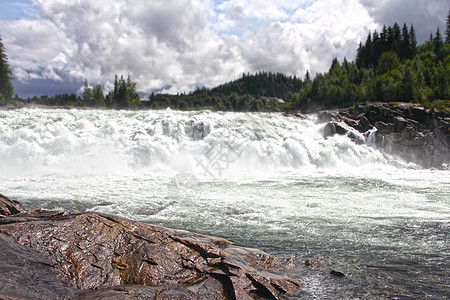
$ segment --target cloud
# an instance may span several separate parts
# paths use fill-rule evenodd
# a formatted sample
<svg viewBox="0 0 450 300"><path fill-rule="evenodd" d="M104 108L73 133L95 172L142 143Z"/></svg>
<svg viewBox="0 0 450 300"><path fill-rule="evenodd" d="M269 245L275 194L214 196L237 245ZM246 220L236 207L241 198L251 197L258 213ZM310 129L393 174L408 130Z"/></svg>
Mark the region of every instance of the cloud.
<svg viewBox="0 0 450 300"><path fill-rule="evenodd" d="M377 28L375 23L371 19L364 7L357 1L349 1L345 0L332 2L319 0L308 6L296 10L287 22L271 22L252 32L247 33L241 41L241 46L245 60L249 62L253 70L270 69L294 75L304 75L307 69L314 73L326 71L329 67L333 57L353 59L357 46L363 36L371 29ZM350 11L355 17L348 19L342 17L348 15Z"/></svg>
<svg viewBox="0 0 450 300"><path fill-rule="evenodd" d="M57 81L74 88L66 92L77 91L86 77L92 85L100 83L107 89L111 88L115 74L130 74L141 92L161 91L172 92L186 92L201 86L212 87L227 81L235 79L243 73L265 70L303 76L308 68L312 74L327 71L333 57L353 59L360 39L365 39L369 30L380 28L382 23L403 16L413 19L434 20L447 12L442 13L442 1L434 0L428 1L410 0L417 2L413 12L406 0L339 0L335 1L315 0L269 0L265 1L249 0L157 0L153 1L135 0L32 0L39 13L38 17L15 20L1 21L2 35L7 52L16 80L22 82L15 91L20 92L26 85L45 84ZM423 17L421 12L416 12L416 7L424 7L427 18Z"/></svg>
<svg viewBox="0 0 450 300"><path fill-rule="evenodd" d="M7 26L2 23L2 27L6 29L5 34L5 44L9 60L14 72L14 76L18 79L24 81L41 78L46 78L58 81L62 79L55 71L57 69L64 69L65 62L62 66L61 60L55 59L71 50L66 46L73 43L62 35L54 23L47 20L38 20L22 19L15 22L13 26Z"/></svg>
<svg viewBox="0 0 450 300"><path fill-rule="evenodd" d="M450 8L449 2L446 0L429 0L425 1L419 0L361 0L361 2L376 22L381 25L383 24L392 25L396 22L401 25L405 22L408 26L413 24L415 29L418 42L422 43L427 40L431 32L435 33L438 26L440 27L442 33L445 27L446 17Z"/></svg>

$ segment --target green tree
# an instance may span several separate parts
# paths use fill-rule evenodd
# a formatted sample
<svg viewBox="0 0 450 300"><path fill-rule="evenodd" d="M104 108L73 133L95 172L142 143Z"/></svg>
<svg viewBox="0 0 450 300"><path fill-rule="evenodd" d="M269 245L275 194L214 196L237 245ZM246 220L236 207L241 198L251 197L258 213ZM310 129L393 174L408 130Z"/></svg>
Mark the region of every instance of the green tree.
<svg viewBox="0 0 450 300"><path fill-rule="evenodd" d="M105 104L105 100L102 89L100 84L98 84L98 85L94 87L92 93L93 101L93 105L96 106L102 106Z"/></svg>
<svg viewBox="0 0 450 300"><path fill-rule="evenodd" d="M8 63L7 55L6 55L4 47L1 36L0 37L0 104L5 104L13 98L14 90L11 81L12 77L12 73Z"/></svg>
<svg viewBox="0 0 450 300"><path fill-rule="evenodd" d="M416 54L417 42L416 37L415 30L413 25L411 25L410 30L410 44L412 57L414 57Z"/></svg>
<svg viewBox="0 0 450 300"><path fill-rule="evenodd" d="M305 83L311 82L311 78L310 75L309 70L307 70L305 76L305 80L304 78Z"/></svg>
<svg viewBox="0 0 450 300"><path fill-rule="evenodd" d="M413 55L411 45L411 41L410 34L406 25L406 23L404 23L402 30L402 37L400 45L399 54L402 59L412 59Z"/></svg>
<svg viewBox="0 0 450 300"><path fill-rule="evenodd" d="M398 69L400 65L400 62L396 53L392 51L388 52L385 52L380 55L378 62L378 69L377 67L378 74L382 75L386 73L390 75L394 69Z"/></svg>
<svg viewBox="0 0 450 300"><path fill-rule="evenodd" d="M450 43L450 8L447 16L446 27L446 36L445 41L446 43Z"/></svg>
<svg viewBox="0 0 450 300"><path fill-rule="evenodd" d="M127 88L129 89L130 99L130 105L127 107L132 108L138 108L141 104L140 98L136 91L136 86L137 84L131 80L131 76L129 75L128 74L127 83Z"/></svg>
<svg viewBox="0 0 450 300"><path fill-rule="evenodd" d="M119 81L118 96L118 104L120 108L129 108L131 105L131 100L130 91L125 80L124 79L122 75Z"/></svg>
<svg viewBox="0 0 450 300"><path fill-rule="evenodd" d="M83 98L85 105L90 106L93 104L93 97L92 88L90 87L87 79L85 79L84 86Z"/></svg>
<svg viewBox="0 0 450 300"><path fill-rule="evenodd" d="M139 107L141 104L140 98L136 91L136 83L132 81L129 75L126 81L122 75L119 80L118 75L115 75L114 90L109 92L106 98L108 105L114 108L124 109L135 108ZM157 103L159 99L154 99L157 97L152 94L151 99L152 104L156 107L161 107Z"/></svg>
<svg viewBox="0 0 450 300"><path fill-rule="evenodd" d="M434 50L437 55L439 54L442 48L444 43L443 42L442 36L441 36L439 27L438 26L436 33L436 34L433 40Z"/></svg>

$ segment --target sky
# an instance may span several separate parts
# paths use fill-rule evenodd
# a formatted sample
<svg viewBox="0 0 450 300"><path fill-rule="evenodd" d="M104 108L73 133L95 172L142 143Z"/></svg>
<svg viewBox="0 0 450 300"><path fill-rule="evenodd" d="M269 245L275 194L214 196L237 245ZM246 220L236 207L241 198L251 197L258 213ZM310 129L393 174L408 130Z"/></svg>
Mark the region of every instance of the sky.
<svg viewBox="0 0 450 300"><path fill-rule="evenodd" d="M280 72L303 78L307 70L312 74L328 71L333 58L354 60L359 42L364 42L369 31L380 30L384 24L389 26L396 22L415 26L418 43L425 41L439 27L444 32L446 19L450 6L447 0L230 0L0 0L0 33L13 74L15 91L20 97L26 97L64 93L81 92L85 78L92 85L101 84L105 92L112 89L115 74L130 75L142 95L158 92L176 93L187 92L203 86L210 88L241 77L243 73L254 73L260 71Z"/></svg>

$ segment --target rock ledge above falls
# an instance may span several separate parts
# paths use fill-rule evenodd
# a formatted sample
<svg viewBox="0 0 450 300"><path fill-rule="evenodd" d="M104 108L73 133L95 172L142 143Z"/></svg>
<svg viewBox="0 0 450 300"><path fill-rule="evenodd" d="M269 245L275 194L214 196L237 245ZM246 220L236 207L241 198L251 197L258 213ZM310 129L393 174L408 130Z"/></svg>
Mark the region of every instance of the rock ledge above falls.
<svg viewBox="0 0 450 300"><path fill-rule="evenodd" d="M69 298L88 299L243 299L281 299L300 293L300 283L283 275L290 270L299 268L299 262L294 258L279 259L258 250L234 246L225 239L134 222L113 216L96 213L70 214L66 212L37 210L23 212L19 204L0 194L0 205L5 207L0 215L0 299L65 299Z"/></svg>
<svg viewBox="0 0 450 300"><path fill-rule="evenodd" d="M450 115L432 110L428 110L418 105L409 103L361 103L352 108L335 111L319 111L317 122L326 123L323 129L323 133L326 137L336 134L346 135L358 142L367 142L370 137L372 144L390 155L398 157L407 162L411 162L425 168L449 168L450 162ZM366 141L362 141L359 136L348 130L349 128L364 135Z"/></svg>

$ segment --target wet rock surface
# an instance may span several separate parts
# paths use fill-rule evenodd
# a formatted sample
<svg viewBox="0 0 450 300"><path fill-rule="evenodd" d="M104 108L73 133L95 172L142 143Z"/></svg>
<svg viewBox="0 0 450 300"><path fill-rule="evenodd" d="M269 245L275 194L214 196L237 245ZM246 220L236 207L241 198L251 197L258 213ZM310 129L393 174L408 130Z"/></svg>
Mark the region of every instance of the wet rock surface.
<svg viewBox="0 0 450 300"><path fill-rule="evenodd" d="M417 105L408 103L397 104L389 103L364 103L348 109L329 111L323 111L318 114L317 122L325 123L323 130L324 138L337 134L350 136L349 131L344 127L349 127L365 136L366 140L370 137L374 146L379 148L391 155L416 164L425 168L448 168L450 164L450 115L440 112L426 109Z"/></svg>
<svg viewBox="0 0 450 300"><path fill-rule="evenodd" d="M71 214L63 211L46 211L38 209L31 211L19 211L13 214L3 214L0 223L0 298L39 299L65 299L70 298L89 299L281 299L299 294L301 283L284 275L290 270L298 269L300 265L295 258L280 259L258 250L234 246L225 239L134 222L113 216L96 213ZM0 200L6 203L13 202L5 197L0 196Z"/></svg>
<svg viewBox="0 0 450 300"><path fill-rule="evenodd" d="M16 201L14 201L10 199L2 194L0 194L0 218L16 214L23 210L21 204Z"/></svg>

